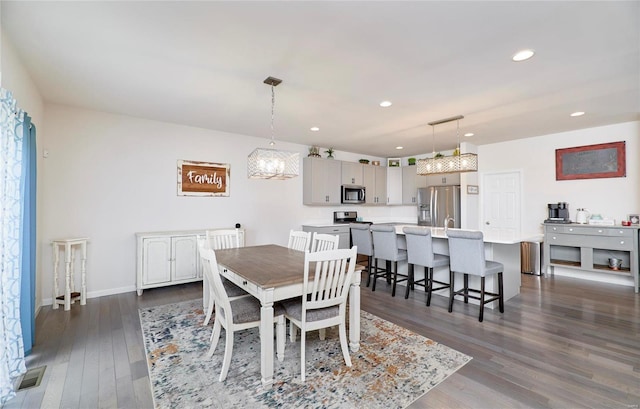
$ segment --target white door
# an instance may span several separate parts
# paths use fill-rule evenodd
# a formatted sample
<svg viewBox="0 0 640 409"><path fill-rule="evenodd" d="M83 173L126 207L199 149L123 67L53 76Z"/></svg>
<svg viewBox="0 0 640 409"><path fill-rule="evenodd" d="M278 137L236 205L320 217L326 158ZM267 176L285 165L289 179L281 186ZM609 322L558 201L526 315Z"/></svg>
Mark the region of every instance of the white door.
<svg viewBox="0 0 640 409"><path fill-rule="evenodd" d="M521 231L521 171L510 171L506 172L484 173L481 187L483 215L482 226L485 236L501 240L510 240L519 238Z"/></svg>
<svg viewBox="0 0 640 409"><path fill-rule="evenodd" d="M172 254L174 269L173 276L173 280L177 281L197 278L198 273L197 262L198 259L197 240L196 236L178 236L172 238Z"/></svg>
<svg viewBox="0 0 640 409"><path fill-rule="evenodd" d="M167 282L171 281L171 246L169 237L156 237L154 238L145 238L143 241L143 258L142 277L143 285L155 284Z"/></svg>

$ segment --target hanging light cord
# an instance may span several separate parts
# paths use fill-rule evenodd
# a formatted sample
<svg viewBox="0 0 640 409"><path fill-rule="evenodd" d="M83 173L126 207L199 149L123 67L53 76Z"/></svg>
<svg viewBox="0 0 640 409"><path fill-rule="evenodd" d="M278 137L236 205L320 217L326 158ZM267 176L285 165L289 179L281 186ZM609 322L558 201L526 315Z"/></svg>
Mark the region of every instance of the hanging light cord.
<svg viewBox="0 0 640 409"><path fill-rule="evenodd" d="M274 136L275 135L274 128L274 120L275 100L275 95L274 86L272 82L271 87L272 98L271 121L271 139L270 146L274 146L275 145Z"/></svg>

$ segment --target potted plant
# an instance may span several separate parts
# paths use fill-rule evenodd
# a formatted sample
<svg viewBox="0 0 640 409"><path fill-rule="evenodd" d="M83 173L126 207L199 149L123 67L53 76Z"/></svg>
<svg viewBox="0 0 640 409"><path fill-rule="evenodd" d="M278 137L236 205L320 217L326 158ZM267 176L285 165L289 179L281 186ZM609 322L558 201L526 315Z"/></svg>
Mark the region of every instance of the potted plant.
<svg viewBox="0 0 640 409"><path fill-rule="evenodd" d="M441 158L445 156L439 152L435 154L434 158Z"/></svg>
<svg viewBox="0 0 640 409"><path fill-rule="evenodd" d="M334 153L334 149L331 147L324 152L328 154L327 159L334 159L333 154Z"/></svg>
<svg viewBox="0 0 640 409"><path fill-rule="evenodd" d="M416 164L416 159L415 157L411 157L407 159L408 163L408 165L410 165L411 166Z"/></svg>

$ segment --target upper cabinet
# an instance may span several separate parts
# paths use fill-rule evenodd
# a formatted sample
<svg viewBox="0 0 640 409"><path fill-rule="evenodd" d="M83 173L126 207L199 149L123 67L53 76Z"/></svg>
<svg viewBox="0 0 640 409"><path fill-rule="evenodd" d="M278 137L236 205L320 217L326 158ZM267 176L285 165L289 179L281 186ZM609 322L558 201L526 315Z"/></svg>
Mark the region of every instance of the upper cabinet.
<svg viewBox="0 0 640 409"><path fill-rule="evenodd" d="M401 167L387 167L387 205L402 205L402 195L403 191L402 180L403 172Z"/></svg>
<svg viewBox="0 0 640 409"><path fill-rule="evenodd" d="M342 162L337 160L309 157L303 158L303 204L308 205L339 205L341 202L341 190Z"/></svg>
<svg viewBox="0 0 640 409"><path fill-rule="evenodd" d="M402 168L402 204L407 205L414 205L418 203L417 194L418 188L427 187L427 176L417 175L417 166L407 166Z"/></svg>
<svg viewBox="0 0 640 409"><path fill-rule="evenodd" d="M386 189L387 181L387 168L378 166L368 165L362 165L363 169L363 174L364 184L366 191L366 199L365 203L368 205L387 205L387 199Z"/></svg>
<svg viewBox="0 0 640 409"><path fill-rule="evenodd" d="M426 176L427 180L427 186L451 185L459 185L461 180L460 173L452 173L450 174L432 175Z"/></svg>
<svg viewBox="0 0 640 409"><path fill-rule="evenodd" d="M342 161L342 185L363 185L363 166L365 165L355 162L350 162Z"/></svg>

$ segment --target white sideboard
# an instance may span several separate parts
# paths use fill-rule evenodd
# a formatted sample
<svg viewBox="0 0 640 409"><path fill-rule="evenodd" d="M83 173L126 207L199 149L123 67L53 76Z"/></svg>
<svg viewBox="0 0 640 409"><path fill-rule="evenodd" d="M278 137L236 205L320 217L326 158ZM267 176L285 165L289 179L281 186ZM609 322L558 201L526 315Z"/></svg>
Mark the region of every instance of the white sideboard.
<svg viewBox="0 0 640 409"><path fill-rule="evenodd" d="M198 252L197 241L198 236L205 236L207 230L215 230L220 228L210 229L151 232L144 232L136 233L137 243L137 275L136 286L137 294L141 296L144 289L185 283L202 280L202 268ZM241 246L244 246L245 234L244 229L239 229Z"/></svg>
<svg viewBox="0 0 640 409"><path fill-rule="evenodd" d="M544 224L544 264L551 274L554 267L560 267L614 275L631 276L633 280L636 294L639 288L639 275L638 226L604 226L577 224ZM617 271L608 267L608 258L617 258L622 260L622 265Z"/></svg>

